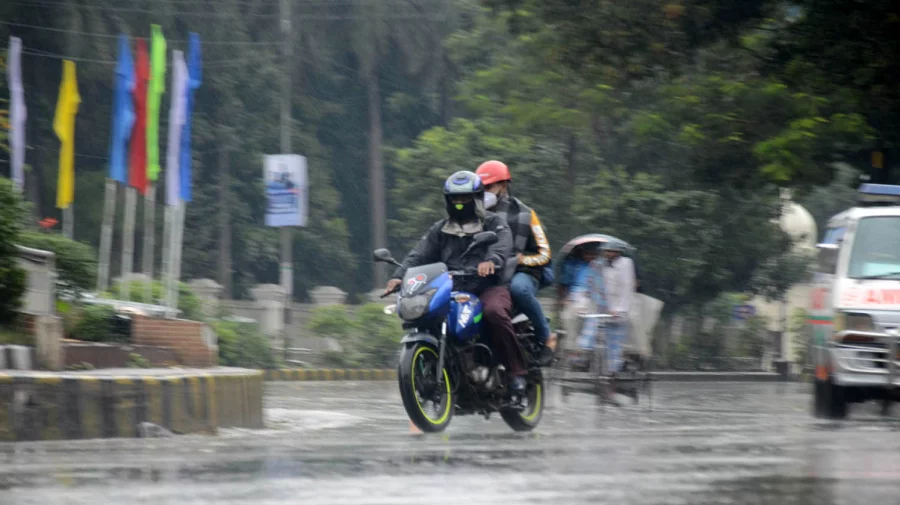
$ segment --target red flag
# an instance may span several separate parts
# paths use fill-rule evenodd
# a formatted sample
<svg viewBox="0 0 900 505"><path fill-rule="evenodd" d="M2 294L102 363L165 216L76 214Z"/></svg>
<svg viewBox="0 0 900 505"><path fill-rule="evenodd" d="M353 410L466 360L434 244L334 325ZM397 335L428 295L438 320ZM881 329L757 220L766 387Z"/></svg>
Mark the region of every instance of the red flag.
<svg viewBox="0 0 900 505"><path fill-rule="evenodd" d="M142 38L137 40L137 49L135 79L135 85L133 95L135 114L135 119L131 137L129 172L129 184L138 190L141 195L145 194L148 186L147 177L146 134L147 104L147 91L150 74L149 60L146 43Z"/></svg>

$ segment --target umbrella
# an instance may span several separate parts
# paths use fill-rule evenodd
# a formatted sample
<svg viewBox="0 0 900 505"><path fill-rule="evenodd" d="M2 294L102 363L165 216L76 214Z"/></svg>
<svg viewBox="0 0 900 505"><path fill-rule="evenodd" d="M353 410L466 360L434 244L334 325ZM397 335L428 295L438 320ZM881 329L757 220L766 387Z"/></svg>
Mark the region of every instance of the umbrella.
<svg viewBox="0 0 900 505"><path fill-rule="evenodd" d="M621 240L613 236L602 234L585 234L577 237L571 240L564 245L559 254L565 259L573 249L579 246L590 243L603 244L611 240ZM624 241L622 241L626 246L626 253L633 254L635 250L633 246Z"/></svg>

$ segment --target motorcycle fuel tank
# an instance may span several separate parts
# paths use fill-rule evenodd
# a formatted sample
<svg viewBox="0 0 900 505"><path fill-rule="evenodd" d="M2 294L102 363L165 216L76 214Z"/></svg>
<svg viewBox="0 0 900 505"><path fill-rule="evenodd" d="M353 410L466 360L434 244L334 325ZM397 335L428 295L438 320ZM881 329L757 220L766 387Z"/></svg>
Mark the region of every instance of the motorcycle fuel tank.
<svg viewBox="0 0 900 505"><path fill-rule="evenodd" d="M451 294L450 312L447 319L447 332L461 342L471 340L480 334L481 325L483 316L483 303L474 295L463 292L455 292Z"/></svg>

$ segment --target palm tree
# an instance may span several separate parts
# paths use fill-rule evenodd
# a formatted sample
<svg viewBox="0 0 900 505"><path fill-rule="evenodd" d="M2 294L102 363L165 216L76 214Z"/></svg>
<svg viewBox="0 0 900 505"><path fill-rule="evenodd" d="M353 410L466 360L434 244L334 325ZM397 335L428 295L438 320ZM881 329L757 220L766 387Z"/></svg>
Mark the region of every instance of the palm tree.
<svg viewBox="0 0 900 505"><path fill-rule="evenodd" d="M412 74L418 72L436 55L440 55L441 41L434 36L436 16L428 10L429 0L405 0L401 3L389 0L381 1L371 1L361 0L356 6L353 16L350 45L357 61L359 75L366 88L368 113L368 165L372 243L373 249L387 246L387 220L383 142L382 107L380 66L394 48L398 48L405 62L407 71ZM373 263L373 281L377 287L385 283L384 266Z"/></svg>

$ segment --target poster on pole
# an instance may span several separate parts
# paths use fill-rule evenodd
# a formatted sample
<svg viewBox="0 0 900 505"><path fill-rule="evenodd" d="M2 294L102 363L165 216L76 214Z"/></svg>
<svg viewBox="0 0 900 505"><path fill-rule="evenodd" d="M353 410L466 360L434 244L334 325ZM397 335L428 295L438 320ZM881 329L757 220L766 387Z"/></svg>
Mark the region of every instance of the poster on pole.
<svg viewBox="0 0 900 505"><path fill-rule="evenodd" d="M267 205L265 219L266 226L274 227L297 226L307 226L308 204L307 161L304 156L296 155L266 155L264 165L264 177L266 188Z"/></svg>

